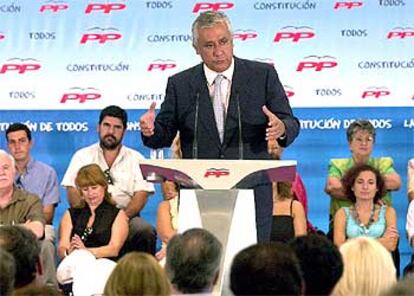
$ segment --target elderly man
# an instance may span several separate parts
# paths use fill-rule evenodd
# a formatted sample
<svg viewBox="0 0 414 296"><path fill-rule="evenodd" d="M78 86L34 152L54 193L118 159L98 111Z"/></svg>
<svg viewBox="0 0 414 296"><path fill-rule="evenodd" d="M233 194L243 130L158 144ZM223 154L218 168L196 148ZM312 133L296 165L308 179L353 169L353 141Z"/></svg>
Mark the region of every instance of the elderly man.
<svg viewBox="0 0 414 296"><path fill-rule="evenodd" d="M33 146L32 136L31 132L27 126L21 123L13 123L6 129L6 136L7 144L10 154L14 157L16 169L15 180L15 185L19 188L36 195L40 198L42 204L44 217L46 221L45 230L45 239L42 244L42 258L48 262L52 262L52 264L48 264L44 262L45 274L44 278L47 284L57 286L56 278L55 257L55 231L53 225L53 221L55 209L60 201L59 190L59 185L57 175L54 169L50 166L44 163L34 159L31 155L31 150Z"/></svg>
<svg viewBox="0 0 414 296"><path fill-rule="evenodd" d="M45 221L42 209L42 205L40 199L35 195L20 189L14 186L14 179L16 171L13 157L12 157L4 151L0 149L0 225L20 225L32 231L39 240L44 237L44 227Z"/></svg>
<svg viewBox="0 0 414 296"><path fill-rule="evenodd" d="M186 231L182 234L175 235L170 241L167 246L167 256L165 269L172 285L175 294L192 294L211 293L215 284L218 280L219 268L222 252L222 245L214 235L204 229L195 228Z"/></svg>

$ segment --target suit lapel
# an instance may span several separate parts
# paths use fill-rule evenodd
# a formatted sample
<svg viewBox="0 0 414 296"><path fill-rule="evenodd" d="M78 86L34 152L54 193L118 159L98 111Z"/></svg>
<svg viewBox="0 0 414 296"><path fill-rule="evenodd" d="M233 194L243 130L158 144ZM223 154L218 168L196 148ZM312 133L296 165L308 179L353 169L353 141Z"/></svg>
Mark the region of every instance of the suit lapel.
<svg viewBox="0 0 414 296"><path fill-rule="evenodd" d="M227 113L225 126L224 143L228 143L234 135L239 129L239 116L238 105L240 105L240 109L242 109L243 101L243 96L242 96L244 88L248 85L249 78L249 74L242 60L235 57L235 66L233 75L232 79L231 92Z"/></svg>

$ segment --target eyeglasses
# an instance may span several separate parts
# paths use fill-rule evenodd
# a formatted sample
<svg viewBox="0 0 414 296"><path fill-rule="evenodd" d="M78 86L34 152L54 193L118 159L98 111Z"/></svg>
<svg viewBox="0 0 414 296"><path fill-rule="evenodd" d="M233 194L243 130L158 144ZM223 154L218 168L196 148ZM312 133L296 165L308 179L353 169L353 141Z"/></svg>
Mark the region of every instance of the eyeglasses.
<svg viewBox="0 0 414 296"><path fill-rule="evenodd" d="M104 171L104 174L107 181L109 185L114 185L114 179L112 177L110 173L110 169L108 169Z"/></svg>

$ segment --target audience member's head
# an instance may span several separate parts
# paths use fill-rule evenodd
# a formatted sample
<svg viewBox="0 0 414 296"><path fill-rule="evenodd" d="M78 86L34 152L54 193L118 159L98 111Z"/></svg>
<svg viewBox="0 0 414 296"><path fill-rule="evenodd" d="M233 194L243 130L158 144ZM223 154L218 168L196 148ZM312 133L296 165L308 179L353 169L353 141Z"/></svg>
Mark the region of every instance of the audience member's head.
<svg viewBox="0 0 414 296"><path fill-rule="evenodd" d="M170 295L170 284L164 271L154 257L146 253L133 252L124 256L117 264L107 281L104 292L104 295L123 295L127 296L140 295Z"/></svg>
<svg viewBox="0 0 414 296"><path fill-rule="evenodd" d="M393 285L390 289L380 295L385 296L410 296L414 295L414 278L412 275L406 277L402 280Z"/></svg>
<svg viewBox="0 0 414 296"><path fill-rule="evenodd" d="M111 177L109 171L103 172L99 165L95 164L90 164L84 166L80 168L75 179L75 183L80 195L83 196L82 188L93 186L101 186L104 191L103 194L106 201L110 203L113 203L110 193L108 191L108 181ZM86 206L85 200L83 198L79 206Z"/></svg>
<svg viewBox="0 0 414 296"><path fill-rule="evenodd" d="M211 292L214 285L218 277L222 251L222 245L215 236L206 230L196 228L185 231L183 234L176 234L169 242L167 246L167 253L165 269L172 285L175 290L182 293L200 293Z"/></svg>
<svg viewBox="0 0 414 296"><path fill-rule="evenodd" d="M310 235L298 237L290 243L290 245L296 254L303 274L307 295L328 295L330 294L343 273L343 264L341 254L335 245L328 239L324 236L316 234L308 234Z"/></svg>
<svg viewBox="0 0 414 296"><path fill-rule="evenodd" d="M372 143L373 141L374 143L376 134L374 126L367 120L356 120L351 123L347 129L346 133L348 142L352 142L355 138L356 135L362 132L368 135L372 138Z"/></svg>
<svg viewBox="0 0 414 296"><path fill-rule="evenodd" d="M354 187L361 173L366 172L371 172L374 179L375 176L377 190L374 197L374 203L378 202L385 194L386 192L384 179L379 171L375 168L367 164L358 164L360 165L355 165L347 171L341 180L346 196L354 203L355 203L358 197L355 192Z"/></svg>
<svg viewBox="0 0 414 296"><path fill-rule="evenodd" d="M24 124L22 123L12 123L7 129L5 135L6 135L6 139L9 143L9 139L8 135L13 132L22 131L24 131L26 135L29 142L32 140L32 137L30 129Z"/></svg>
<svg viewBox="0 0 414 296"><path fill-rule="evenodd" d="M231 266L230 281L230 287L232 292L236 295L299 295L303 294L303 280L298 260L293 252L287 245L277 242L263 243L251 246L239 252L234 258Z"/></svg>
<svg viewBox="0 0 414 296"><path fill-rule="evenodd" d="M63 295L57 288L50 286L45 285L39 286L30 285L30 286L17 290L13 293L13 296L63 296Z"/></svg>
<svg viewBox="0 0 414 296"><path fill-rule="evenodd" d="M396 281L396 272L391 255L379 242L371 238L361 236L354 239L349 240L339 248L342 255L344 264L344 271L342 276L333 291L333 295L377 295L388 290Z"/></svg>
<svg viewBox="0 0 414 296"><path fill-rule="evenodd" d="M13 255L11 254L7 251L2 248L4 247L0 247L0 295L3 296L7 296L12 294L14 285L15 277L15 263Z"/></svg>
<svg viewBox="0 0 414 296"><path fill-rule="evenodd" d="M127 127L127 121L128 119L127 112L123 109L118 106L114 105L109 105L111 106L108 106L101 111L99 119L99 123L100 125L103 121L105 117L114 117L120 119L123 125L123 129L126 129Z"/></svg>
<svg viewBox="0 0 414 296"><path fill-rule="evenodd" d="M0 229L0 246L14 256L16 270L14 288L20 288L32 283L36 280L38 276L42 274L42 268L39 257L40 253L40 244L33 233L33 232L20 226L2 226Z"/></svg>
<svg viewBox="0 0 414 296"><path fill-rule="evenodd" d="M14 179L16 171L15 166L15 161L13 157L5 151L0 149L0 173L2 177L0 181L0 189L9 189L13 187Z"/></svg>

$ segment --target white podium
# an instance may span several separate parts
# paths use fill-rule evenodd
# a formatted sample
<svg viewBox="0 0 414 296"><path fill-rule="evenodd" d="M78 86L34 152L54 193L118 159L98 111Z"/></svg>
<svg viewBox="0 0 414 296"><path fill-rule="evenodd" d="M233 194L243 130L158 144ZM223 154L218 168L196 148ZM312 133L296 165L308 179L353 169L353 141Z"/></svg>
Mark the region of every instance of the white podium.
<svg viewBox="0 0 414 296"><path fill-rule="evenodd" d="M184 189L180 190L178 226L177 232L181 233L190 228L205 228L215 235L223 245L223 255L221 261L221 268L219 280L214 290L213 295L230 295L228 282L229 276L229 270L233 257L241 250L257 242L254 196L252 188L260 182L275 181L293 181L296 173L296 161L254 160L230 160L173 159L169 160L142 160L140 166L144 177L154 178L146 180L158 182L162 180L168 180L176 182L185 187L195 189Z"/></svg>

